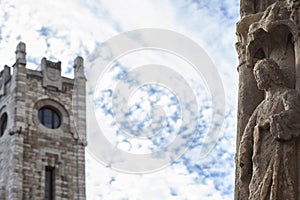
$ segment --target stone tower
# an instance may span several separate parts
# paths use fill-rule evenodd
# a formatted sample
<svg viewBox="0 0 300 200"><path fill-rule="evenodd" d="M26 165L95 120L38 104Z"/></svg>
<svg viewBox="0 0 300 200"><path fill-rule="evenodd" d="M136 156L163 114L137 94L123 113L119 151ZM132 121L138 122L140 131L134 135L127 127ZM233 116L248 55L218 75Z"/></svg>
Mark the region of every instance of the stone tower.
<svg viewBox="0 0 300 200"><path fill-rule="evenodd" d="M74 62L74 80L61 76L61 62L53 62L43 58L40 65L41 71L26 69L26 45L21 42L17 45L16 52L16 61L12 68L12 74L10 66L5 66L0 75L0 200L16 200L23 199L34 200L47 199L51 200L58 199L66 199L83 200L86 198L85 189L85 155L86 137L85 78L83 66L83 58L77 57Z"/></svg>
<svg viewBox="0 0 300 200"><path fill-rule="evenodd" d="M254 111L266 97L264 91L258 89L255 78L253 74L253 69L256 63L260 60L267 59L275 61L278 65L283 75L284 83L288 88L300 90L300 46L299 27L300 17L299 8L300 0L240 0L240 10L241 18L237 25L237 35L238 41L236 44L239 60L238 72L239 76L238 116L237 137L236 171L235 188L235 200L252 199L249 195L251 193L249 184L244 184L247 180L241 179L243 172L249 183L253 178L253 174L256 166L251 163L247 171L243 170L245 164L240 162L242 151L240 147L242 138L245 133L247 124L251 124L249 118L254 115ZM299 137L294 137L286 141L278 139L278 145L283 148L282 155L276 154L276 158L275 162L280 162L281 171L275 171L281 176L285 176L283 168L287 166L287 162L293 162L293 167L289 168L289 173L293 173L293 176L286 185L293 188L294 196L284 199L300 199L300 146ZM282 195L285 191L277 191L273 196L267 193L273 189L274 183L271 181L279 181L273 178L278 175L273 172L267 172L274 175L270 180L270 184L262 185L266 194L260 194L262 199L281 199L277 197ZM253 134L270 132L271 122L267 122L269 123L263 130L258 123L254 128L258 129L257 133L253 130ZM256 145L258 141L253 141L248 144L249 148L254 148L249 156L250 161L254 158L254 154L262 150L255 147L249 147ZM289 157L285 157L286 149L294 145L295 142L295 147ZM300 130L294 123L290 122L286 128L296 127L299 134ZM272 151L265 157L273 156ZM286 104L281 106L286 109ZM274 153L277 147L274 146ZM283 158L278 159L281 155ZM254 119L253 124L257 119ZM259 147L264 149L264 146Z"/></svg>

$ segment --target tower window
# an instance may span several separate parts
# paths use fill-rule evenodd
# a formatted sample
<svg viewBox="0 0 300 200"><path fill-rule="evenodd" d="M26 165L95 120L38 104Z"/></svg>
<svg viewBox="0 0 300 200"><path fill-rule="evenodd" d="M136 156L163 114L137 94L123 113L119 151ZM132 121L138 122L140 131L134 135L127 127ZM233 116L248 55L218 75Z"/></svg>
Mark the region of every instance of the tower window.
<svg viewBox="0 0 300 200"><path fill-rule="evenodd" d="M0 121L0 137L3 136L4 133L6 129L7 125L7 114L5 113L1 116Z"/></svg>
<svg viewBox="0 0 300 200"><path fill-rule="evenodd" d="M56 168L47 166L45 172L45 200L54 200L55 198L55 169Z"/></svg>
<svg viewBox="0 0 300 200"><path fill-rule="evenodd" d="M54 129L58 128L61 124L61 116L57 109L54 108L49 106L43 106L38 112L38 117L40 122L47 128Z"/></svg>

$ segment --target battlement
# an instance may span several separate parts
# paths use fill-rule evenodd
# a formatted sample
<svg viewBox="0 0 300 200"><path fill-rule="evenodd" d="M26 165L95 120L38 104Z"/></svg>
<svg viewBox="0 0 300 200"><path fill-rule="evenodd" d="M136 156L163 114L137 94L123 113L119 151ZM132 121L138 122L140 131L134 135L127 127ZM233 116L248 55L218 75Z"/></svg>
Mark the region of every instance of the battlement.
<svg viewBox="0 0 300 200"><path fill-rule="evenodd" d="M5 87L6 89L6 84L11 80L11 76L10 67L6 65L5 65L3 70L0 73L0 96L4 95L6 90Z"/></svg>
<svg viewBox="0 0 300 200"><path fill-rule="evenodd" d="M11 84L7 84L11 81L16 81L17 74L25 73L26 77L28 78L33 76L38 77L42 80L42 86L46 89L61 91L63 90L63 84L73 84L76 79L86 79L84 73L84 64L83 66L84 61L82 57L78 56L76 58L74 61L74 79L67 78L61 75L62 64L60 61L56 62L51 61L46 59L45 57L41 59L40 67L41 65L41 71L35 70L26 69L27 60L26 59L26 43L20 42L17 46L15 51L16 57L16 62L12 65L13 70L13 74L11 74L11 67L5 65L3 70L0 73L0 98L6 94L9 89L7 85L13 85Z"/></svg>
<svg viewBox="0 0 300 200"><path fill-rule="evenodd" d="M60 61L54 62L42 57L39 70L33 70L25 67L27 63L26 56L26 43L20 42L17 46L15 53L16 57L15 63L10 67L6 65L0 73L0 181L0 199L43 199L50 197L49 199L60 199L65 200L72 199L85 200L85 146L87 145L86 136L86 79L84 73L84 62L83 58L78 56L74 61L74 78L68 78L61 75L62 65ZM47 187L51 184L51 188Z"/></svg>

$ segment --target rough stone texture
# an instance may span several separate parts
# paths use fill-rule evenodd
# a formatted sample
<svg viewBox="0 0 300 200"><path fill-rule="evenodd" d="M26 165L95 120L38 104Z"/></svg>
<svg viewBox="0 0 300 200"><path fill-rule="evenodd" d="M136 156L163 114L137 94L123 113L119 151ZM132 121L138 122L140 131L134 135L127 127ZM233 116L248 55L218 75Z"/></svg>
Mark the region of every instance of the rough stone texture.
<svg viewBox="0 0 300 200"><path fill-rule="evenodd" d="M255 78L260 89L265 90L265 98L257 107L250 118L247 124L240 143L239 150L238 164L240 168L240 174L239 178L240 184L240 199L296 199L297 193L297 180L296 175L297 165L296 160L297 152L296 139L300 134L300 95L297 90L287 88L284 84L283 77L280 69L276 62L271 59L264 59L256 63L254 70Z"/></svg>
<svg viewBox="0 0 300 200"><path fill-rule="evenodd" d="M78 63L74 63L75 69L75 79L69 79L61 76L60 62L56 63L42 59L42 71L38 71L26 69L26 47L24 43L20 43L17 47L16 54L16 62L13 66L13 74L10 76L10 68L6 66L0 74L0 116L6 112L8 116L7 128L0 140L0 200L26 199L30 200L39 199L44 199L45 183L45 166L55 167L55 199L72 199L85 200L86 196L85 191L85 148L86 144L85 99L85 79L83 71L83 59L79 56L81 71L76 70ZM41 124L38 118L38 110L45 105L49 105L56 108L60 112L62 119L62 123L58 129L48 129ZM76 106L76 110L74 112L72 106ZM81 120L80 124L75 120ZM77 85L77 90L74 85Z"/></svg>
<svg viewBox="0 0 300 200"><path fill-rule="evenodd" d="M299 103L298 94L296 90L300 91L300 48L299 29L300 15L299 10L300 0L241 0L241 18L237 25L237 33L238 41L236 44L239 60L238 70L239 74L238 118L237 133L237 143L236 166L235 199L300 199L300 141L297 137L300 131L299 122ZM258 89L255 78L253 74L253 69L256 63L265 58L273 60L280 68L285 87L280 84L277 87L279 91L270 102L267 98L269 92L264 87L265 91ZM277 119L273 121L273 116L287 111L288 114L283 118ZM293 135L283 139L278 138L278 134L282 134ZM260 127L264 120L269 121L266 126ZM277 131L276 126L281 127ZM277 124L274 129L273 123Z"/></svg>
<svg viewBox="0 0 300 200"><path fill-rule="evenodd" d="M62 90L62 86L61 67L61 62L57 62L57 63L46 60L46 58L43 58L41 61L41 66L43 73L43 86L46 87L51 86L59 90Z"/></svg>

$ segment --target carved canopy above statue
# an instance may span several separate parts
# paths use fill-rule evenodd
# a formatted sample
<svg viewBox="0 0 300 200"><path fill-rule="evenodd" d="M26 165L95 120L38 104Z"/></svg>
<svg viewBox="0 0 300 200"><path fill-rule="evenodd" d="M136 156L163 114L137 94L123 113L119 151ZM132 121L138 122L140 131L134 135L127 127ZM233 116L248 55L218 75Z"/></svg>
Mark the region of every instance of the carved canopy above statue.
<svg viewBox="0 0 300 200"><path fill-rule="evenodd" d="M270 190L258 190L269 193L261 196L250 195L249 189L252 187L249 181L247 185L241 179L243 171L238 159L244 159L240 152L244 147L239 145L245 145L245 140L240 141L247 136L244 134L257 135L261 131L247 131L246 127L251 126L251 118L256 118L253 129L257 125L259 116L272 115L279 111L275 109L276 105L283 104L283 94L294 89L300 90L300 57L299 26L299 0L266 0L262 1L254 0L241 0L241 19L237 25L237 31L238 41L236 45L239 58L239 64L238 68L239 74L239 92L238 115L237 140L236 180L235 199L248 199L249 194L252 199L281 199L271 195ZM287 88L279 94L280 99L275 100L270 104L266 103L265 97L267 92L258 89L253 70L256 63L264 59L272 59L279 67L283 77L283 83ZM293 154L296 168L289 169L295 176L297 182L300 182L300 157ZM286 197L283 199L300 199L300 189L296 188L294 197ZM293 153L300 152L300 144L296 138ZM250 178L262 181L261 174L259 177L252 176L255 169L251 169L251 173ZM257 167L254 163L251 159L251 167ZM262 138L256 139L261 143ZM275 152L277 147L273 147ZM271 105L272 109L267 106ZM296 128L300 131L300 127ZM266 183L264 187L268 187ZM297 108L296 103L293 103ZM286 110L286 108L281 109Z"/></svg>

